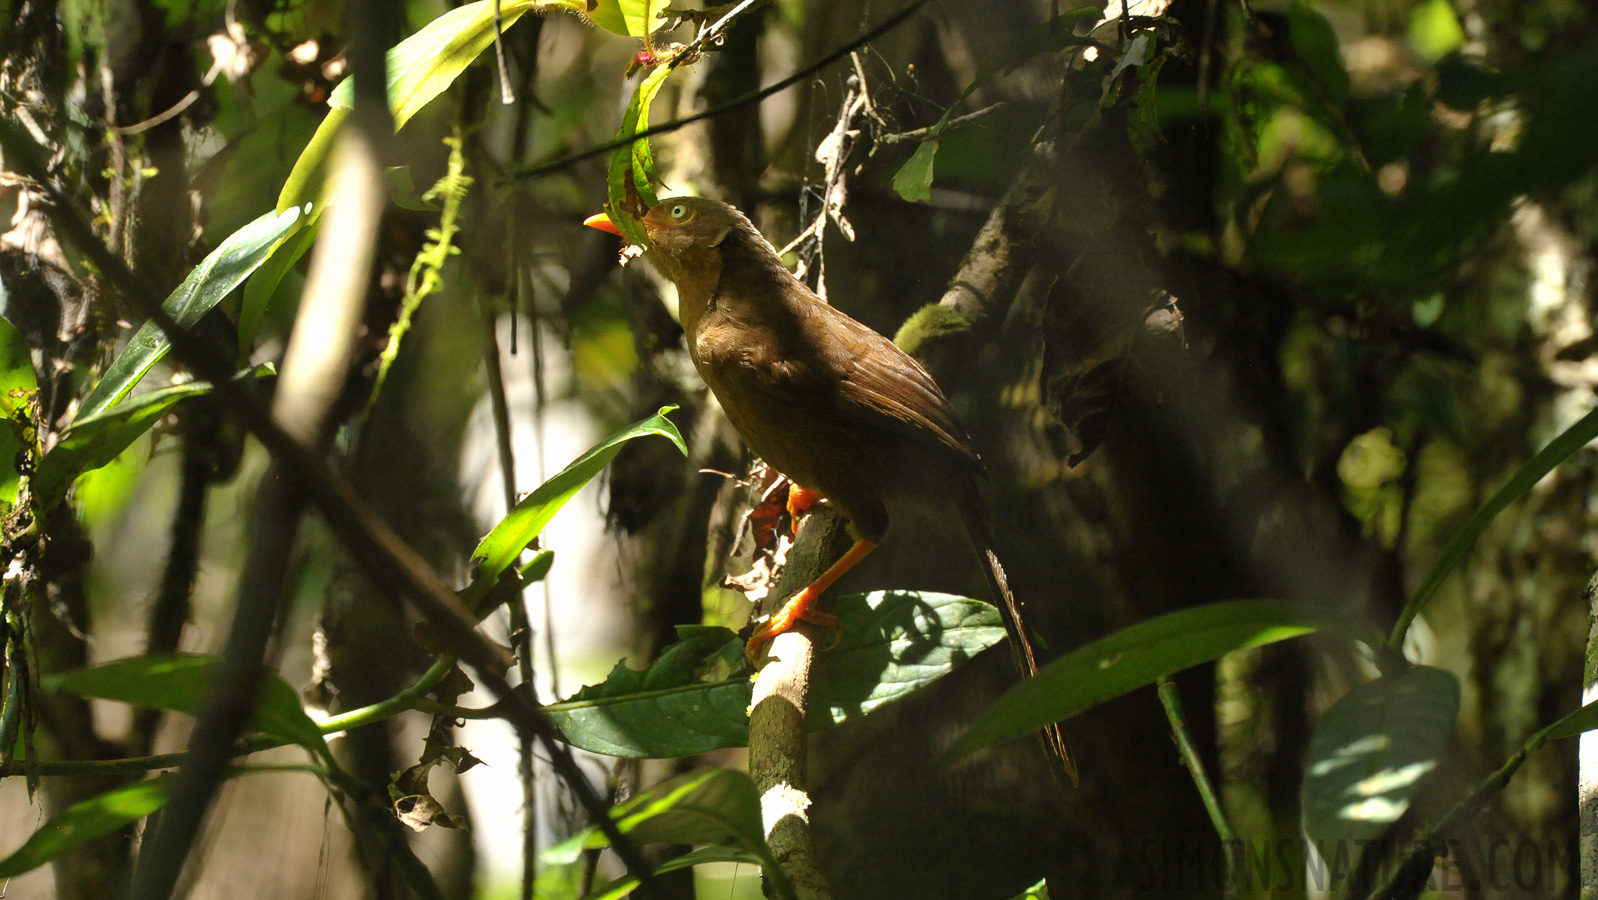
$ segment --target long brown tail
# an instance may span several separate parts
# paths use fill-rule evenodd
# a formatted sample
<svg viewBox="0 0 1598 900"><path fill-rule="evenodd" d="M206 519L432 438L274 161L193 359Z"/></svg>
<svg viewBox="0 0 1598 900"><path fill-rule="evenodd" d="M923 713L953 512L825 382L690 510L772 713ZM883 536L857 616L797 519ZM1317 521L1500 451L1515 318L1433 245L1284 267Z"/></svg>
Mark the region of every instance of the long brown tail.
<svg viewBox="0 0 1598 900"><path fill-rule="evenodd" d="M969 493L960 499L959 509L969 539L983 565L984 573L995 596L1009 637L1009 643L1018 669L1027 679L1036 674L1038 667L1034 650L1019 604L1010 587L1003 567L994 549L983 502L974 487ZM1059 723L1052 723L1040 731L1039 736L1047 754L1052 758L1074 786L1078 783L1078 770Z"/></svg>

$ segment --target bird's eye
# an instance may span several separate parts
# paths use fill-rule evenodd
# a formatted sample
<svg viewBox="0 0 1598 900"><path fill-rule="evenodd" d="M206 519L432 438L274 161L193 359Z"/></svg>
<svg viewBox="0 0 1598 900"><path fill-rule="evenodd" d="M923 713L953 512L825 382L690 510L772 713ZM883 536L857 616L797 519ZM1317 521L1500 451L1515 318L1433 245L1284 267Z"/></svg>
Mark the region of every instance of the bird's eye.
<svg viewBox="0 0 1598 900"><path fill-rule="evenodd" d="M672 219L680 221L685 219L689 212L688 207L684 204L675 204L669 209L669 214Z"/></svg>

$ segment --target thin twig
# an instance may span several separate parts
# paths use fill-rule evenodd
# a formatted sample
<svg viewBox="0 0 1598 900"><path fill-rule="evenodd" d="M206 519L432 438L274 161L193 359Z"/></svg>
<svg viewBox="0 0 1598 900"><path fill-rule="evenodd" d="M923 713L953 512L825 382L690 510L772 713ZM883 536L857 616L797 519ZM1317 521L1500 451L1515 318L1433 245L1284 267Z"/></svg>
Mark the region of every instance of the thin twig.
<svg viewBox="0 0 1598 900"><path fill-rule="evenodd" d="M910 4L867 32L835 49L816 61L768 87L746 93L717 107L640 130L627 137L608 141L552 161L518 170L511 177L518 180L538 177L568 168L578 162L607 154L616 149L653 136L673 132L697 122L716 117L770 97L810 77L902 23L929 1L913 0Z"/></svg>
<svg viewBox="0 0 1598 900"><path fill-rule="evenodd" d="M882 134L879 141L887 145L914 141L920 142L939 137L944 134L970 124L1004 108L1004 102L998 102L950 120L941 127L937 124L903 132Z"/></svg>
<svg viewBox="0 0 1598 900"><path fill-rule="evenodd" d="M495 0L494 13L495 44L497 68L501 89L501 100L503 105L513 105L516 101L514 89L510 81L506 50L504 46L501 6L501 0Z"/></svg>

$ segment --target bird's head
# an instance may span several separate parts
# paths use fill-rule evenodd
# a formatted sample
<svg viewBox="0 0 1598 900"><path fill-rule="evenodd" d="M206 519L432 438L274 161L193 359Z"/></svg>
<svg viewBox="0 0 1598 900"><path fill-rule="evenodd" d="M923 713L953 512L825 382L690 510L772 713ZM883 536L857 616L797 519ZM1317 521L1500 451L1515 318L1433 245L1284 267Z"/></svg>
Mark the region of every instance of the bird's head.
<svg viewBox="0 0 1598 900"><path fill-rule="evenodd" d="M667 269L678 271L701 268L713 258L719 257L719 248L741 217L730 205L709 199L690 197L666 198L648 210L641 220L648 242L644 250L653 261L665 263ZM620 235L621 231L607 215L602 213L585 220L585 225Z"/></svg>

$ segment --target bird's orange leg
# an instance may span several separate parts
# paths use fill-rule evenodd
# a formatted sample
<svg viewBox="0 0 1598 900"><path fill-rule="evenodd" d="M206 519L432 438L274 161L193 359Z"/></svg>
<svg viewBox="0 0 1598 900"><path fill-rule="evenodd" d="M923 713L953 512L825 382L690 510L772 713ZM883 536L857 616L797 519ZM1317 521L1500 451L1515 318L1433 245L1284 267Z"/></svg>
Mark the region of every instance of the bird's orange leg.
<svg viewBox="0 0 1598 900"><path fill-rule="evenodd" d="M804 514L824 500L823 496L817 491L801 487L797 484L790 483L786 505L787 510L791 518L791 526L793 533L797 534L801 518Z"/></svg>
<svg viewBox="0 0 1598 900"><path fill-rule="evenodd" d="M758 663L763 647L780 633L790 630L799 620L819 625L835 632L839 631L837 617L811 608L818 597L840 577L877 547L878 541L858 539L848 552L813 582L793 596L756 631L746 646L746 654L752 663Z"/></svg>

